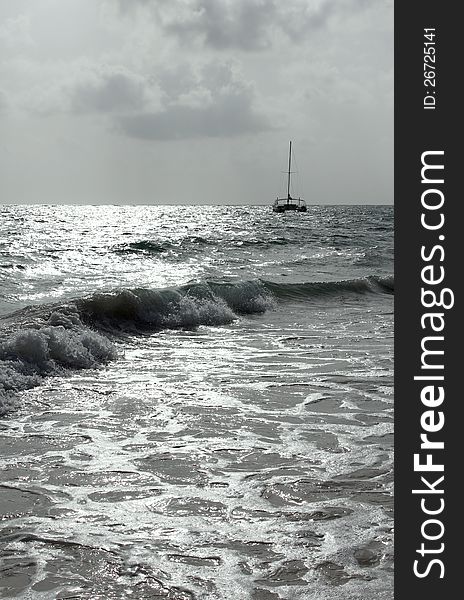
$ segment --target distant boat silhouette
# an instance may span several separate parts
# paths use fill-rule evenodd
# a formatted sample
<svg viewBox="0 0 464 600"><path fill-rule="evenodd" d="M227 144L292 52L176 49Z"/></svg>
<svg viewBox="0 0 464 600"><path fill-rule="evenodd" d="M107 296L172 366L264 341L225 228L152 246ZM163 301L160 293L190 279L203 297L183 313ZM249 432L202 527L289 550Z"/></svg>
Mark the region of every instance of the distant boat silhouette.
<svg viewBox="0 0 464 600"><path fill-rule="evenodd" d="M292 173L291 169L292 151L292 141L290 141L289 150L288 172L287 173L288 177L287 186L287 198L278 198L274 201L273 206L273 211L278 213L282 213L288 211L306 212L307 210L306 202L302 198L295 199L291 197L290 192L291 175Z"/></svg>

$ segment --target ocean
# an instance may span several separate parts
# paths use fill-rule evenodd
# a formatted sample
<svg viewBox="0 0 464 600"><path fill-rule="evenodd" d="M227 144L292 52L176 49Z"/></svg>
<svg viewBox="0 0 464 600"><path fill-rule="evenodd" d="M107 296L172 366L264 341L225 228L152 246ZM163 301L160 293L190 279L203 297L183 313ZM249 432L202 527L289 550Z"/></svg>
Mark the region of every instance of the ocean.
<svg viewBox="0 0 464 600"><path fill-rule="evenodd" d="M388 206L308 206L308 213L276 214L262 206L5 206L0 207L0 455L2 463L0 487L0 596L4 598L71 599L274 600L392 599L393 590L393 208Z"/></svg>

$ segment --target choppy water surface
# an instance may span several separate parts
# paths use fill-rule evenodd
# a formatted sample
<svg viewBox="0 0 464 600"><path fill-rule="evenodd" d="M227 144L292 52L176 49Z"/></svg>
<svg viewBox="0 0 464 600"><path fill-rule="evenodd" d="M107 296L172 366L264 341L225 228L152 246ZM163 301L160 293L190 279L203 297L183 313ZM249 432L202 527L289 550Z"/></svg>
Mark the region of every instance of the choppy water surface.
<svg viewBox="0 0 464 600"><path fill-rule="evenodd" d="M0 206L0 452L4 465L0 481L1 597L106 599L139 598L257 600L392 598L392 421L392 312L393 308L392 209L388 207L311 207L306 214L278 215L263 207L24 207Z"/></svg>

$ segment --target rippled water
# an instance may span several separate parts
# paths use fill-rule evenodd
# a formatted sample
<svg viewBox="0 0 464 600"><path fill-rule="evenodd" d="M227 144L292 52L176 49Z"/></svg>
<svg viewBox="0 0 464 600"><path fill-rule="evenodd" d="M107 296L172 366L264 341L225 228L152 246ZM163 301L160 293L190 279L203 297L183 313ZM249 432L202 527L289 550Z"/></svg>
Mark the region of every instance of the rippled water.
<svg viewBox="0 0 464 600"><path fill-rule="evenodd" d="M393 316L392 211L391 207L310 207L307 214L275 215L266 207L4 207L0 208L0 408L0 451L4 464L0 485L2 575L0 585L1 597L113 599L126 598L217 599L349 599L392 598L392 492L392 322Z"/></svg>

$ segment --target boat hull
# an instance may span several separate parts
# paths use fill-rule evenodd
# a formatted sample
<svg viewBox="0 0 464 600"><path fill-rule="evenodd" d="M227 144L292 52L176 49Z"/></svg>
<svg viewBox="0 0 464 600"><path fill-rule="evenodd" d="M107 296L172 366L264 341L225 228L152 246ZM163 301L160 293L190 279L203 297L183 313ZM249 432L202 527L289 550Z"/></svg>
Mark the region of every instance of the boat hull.
<svg viewBox="0 0 464 600"><path fill-rule="evenodd" d="M274 205L273 208L273 212L279 213L283 213L288 211L291 212L307 212L307 207L303 205L293 204L295 203L291 203L287 204L282 204Z"/></svg>

